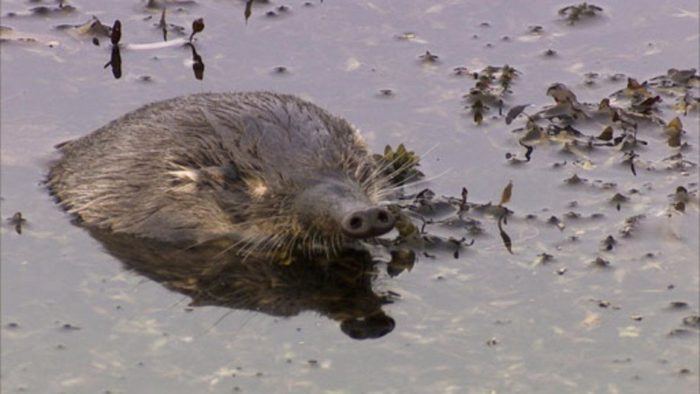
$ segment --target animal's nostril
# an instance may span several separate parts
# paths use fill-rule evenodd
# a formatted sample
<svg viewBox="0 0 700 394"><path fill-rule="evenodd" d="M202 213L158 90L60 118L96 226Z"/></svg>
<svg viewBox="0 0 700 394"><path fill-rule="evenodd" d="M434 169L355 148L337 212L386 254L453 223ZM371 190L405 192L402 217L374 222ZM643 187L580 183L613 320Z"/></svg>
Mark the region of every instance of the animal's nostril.
<svg viewBox="0 0 700 394"><path fill-rule="evenodd" d="M362 218L358 216L355 216L350 219L349 224L350 228L355 230L359 229L363 226L363 222Z"/></svg>
<svg viewBox="0 0 700 394"><path fill-rule="evenodd" d="M370 208L355 211L348 214L342 222L342 230L347 236L360 239L378 236L384 234L394 228L395 220L391 212L384 208L370 207Z"/></svg>

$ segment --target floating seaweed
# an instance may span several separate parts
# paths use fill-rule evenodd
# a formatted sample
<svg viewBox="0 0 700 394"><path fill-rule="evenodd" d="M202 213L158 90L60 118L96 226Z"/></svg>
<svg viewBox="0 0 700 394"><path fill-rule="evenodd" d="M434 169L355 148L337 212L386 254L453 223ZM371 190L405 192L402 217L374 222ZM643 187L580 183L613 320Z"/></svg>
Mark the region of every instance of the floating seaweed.
<svg viewBox="0 0 700 394"><path fill-rule="evenodd" d="M476 81L470 91L462 97L466 103L465 108L471 111L475 124L481 124L484 118L485 114L489 112L492 107L498 107L500 115L502 113L505 97L511 93L511 87L514 81L518 76L519 72L514 68L507 65L499 67L489 66L480 71L473 73L473 77ZM517 114L511 116L511 118L516 118Z"/></svg>
<svg viewBox="0 0 700 394"><path fill-rule="evenodd" d="M596 5L584 2L577 5L573 5L564 7L558 10L558 14L564 17L568 24L573 25L578 22L582 20L597 17L599 13L603 12L603 8Z"/></svg>
<svg viewBox="0 0 700 394"><path fill-rule="evenodd" d="M375 154L374 159L380 162L384 172L391 180L395 185L402 185L419 179L425 175L417 168L420 162L420 158L415 152L407 150L403 144L400 144L395 151L388 144L385 148L383 155Z"/></svg>
<svg viewBox="0 0 700 394"><path fill-rule="evenodd" d="M112 33L112 28L102 23L97 17L93 16L91 19L84 23L79 25L63 24L56 26L57 30L63 31L76 38L83 37L87 37L92 39L109 38Z"/></svg>
<svg viewBox="0 0 700 394"><path fill-rule="evenodd" d="M192 42L193 38L194 38L195 34L199 33L203 31L205 26L204 23L203 18L198 18L192 22L192 31L188 39L189 42Z"/></svg>
<svg viewBox="0 0 700 394"><path fill-rule="evenodd" d="M602 98L598 104L583 103L578 100L575 93L564 84L556 83L550 86L545 93L555 101L553 105L546 106L533 114L525 113L527 104L513 106L504 119L507 124L513 123L518 117L526 119L525 125L512 131L518 136L518 143L527 149L526 160L520 159L510 152L506 157L511 163L520 163L527 162L535 146L543 142L558 144L564 153L578 157L586 167L596 166L589 158L587 152L602 147L612 148L611 152L623 152L622 163L630 168L633 175L637 174L637 165L643 162L646 169L654 169L654 163L640 161L639 155L648 142L640 137L640 128L646 129L658 127L662 127L668 145L673 148L687 148L682 139L683 132L681 119L677 117L667 123L661 117L663 101L662 96L674 95L683 100L691 96L695 85L700 85L700 79L694 69L686 70L670 69L666 75L653 78L649 81L640 82L628 76L626 86L607 97ZM680 168L693 163L685 162L675 162ZM693 104L682 106L686 109L692 108ZM598 130L589 130L593 126ZM695 99L687 99L691 103Z"/></svg>

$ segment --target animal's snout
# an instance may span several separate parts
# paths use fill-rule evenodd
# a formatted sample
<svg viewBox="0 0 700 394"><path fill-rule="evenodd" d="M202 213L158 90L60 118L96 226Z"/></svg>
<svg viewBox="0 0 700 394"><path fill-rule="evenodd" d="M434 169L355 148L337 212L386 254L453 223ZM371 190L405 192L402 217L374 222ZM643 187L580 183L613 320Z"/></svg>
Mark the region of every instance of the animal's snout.
<svg viewBox="0 0 700 394"><path fill-rule="evenodd" d="M378 236L386 233L393 229L395 224L395 218L388 209L381 207L372 207L370 208L353 211L346 215L342 221L341 226L343 233L348 237L360 239Z"/></svg>

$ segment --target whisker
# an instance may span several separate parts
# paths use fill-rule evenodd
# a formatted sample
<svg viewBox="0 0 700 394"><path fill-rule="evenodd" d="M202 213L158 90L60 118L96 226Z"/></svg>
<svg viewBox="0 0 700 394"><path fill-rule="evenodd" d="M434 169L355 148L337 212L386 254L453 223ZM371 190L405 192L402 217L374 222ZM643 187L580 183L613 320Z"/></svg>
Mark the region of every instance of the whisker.
<svg viewBox="0 0 700 394"><path fill-rule="evenodd" d="M434 181L434 180L442 177L452 171L452 168L449 168L438 174L429 178L425 178L413 181L409 183L381 189L376 195L381 198L378 199L384 203L383 198L384 197L393 193L399 190L418 186L419 185Z"/></svg>

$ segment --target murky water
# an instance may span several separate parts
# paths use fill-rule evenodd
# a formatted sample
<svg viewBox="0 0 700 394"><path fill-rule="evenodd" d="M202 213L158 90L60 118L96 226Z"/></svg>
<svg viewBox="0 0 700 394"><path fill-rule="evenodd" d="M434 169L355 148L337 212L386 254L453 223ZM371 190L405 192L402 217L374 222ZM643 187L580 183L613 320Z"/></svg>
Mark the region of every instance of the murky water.
<svg viewBox="0 0 700 394"><path fill-rule="evenodd" d="M512 132L528 125L522 114L508 126L493 104L479 126L463 98L476 84L470 73L508 64L519 72L504 99L503 115L514 105L527 104L530 117L554 103L545 93L554 82L566 84L581 103L597 103L626 86L628 76L644 82L673 69L699 68L698 2L691 1L596 2L602 15L570 25L556 13L566 2L551 1L522 5L513 2L429 1L294 1L255 5L246 24L243 1L170 2L165 21L184 28L168 28L168 40L187 38L193 20L203 17L206 29L195 36L195 48L204 66L203 80L194 77L191 47L135 48L127 45L162 42L159 10L145 8L146 2L72 1L75 10L58 9L56 2L2 0L2 22L1 67L1 215L4 220L20 211L25 219L19 235L13 223L2 223L2 392L130 393L137 392L610 392L697 392L699 381L699 280L698 149L700 145L697 104L685 116L678 104L682 94L650 85L649 94L664 101L651 104L649 113L667 123L677 115L682 122L681 147L670 146L663 124L638 117L634 157L635 176L621 146L587 148L584 138L554 132L534 142L530 161L524 162L523 132ZM356 124L375 151L402 143L424 156L420 168L431 180L426 184L439 200L467 188L469 202L500 202L502 188L512 179L511 216L503 228L512 240L512 255L504 247L495 218L471 208L462 218L480 220L481 235L444 223L427 224L427 233L476 241L454 255L450 247L421 253L412 269L391 277L384 262L344 293L382 310L383 336L358 342L341 329L334 303L308 302L316 294L333 294L325 282L301 278L298 301L277 309L233 302L191 307L188 292L142 267L126 267L107 251L124 259L124 247L97 241L60 211L41 184L58 143L85 134L141 104L190 92L271 90L301 95ZM94 16L110 27L116 18L122 21L122 76L115 80L109 66L111 47L107 36L94 37L60 25L83 25ZM587 136L599 136L608 121L594 116L571 125ZM272 269L265 277L298 278L300 274ZM629 108L624 94L612 97L612 106ZM683 207L677 206L679 185L689 191ZM624 122L616 123L614 138L626 134ZM564 182L575 174L586 181L575 184ZM455 76L454 67L467 67L467 75ZM342 273L333 282L345 287ZM439 57L428 63L426 51Z"/></svg>

